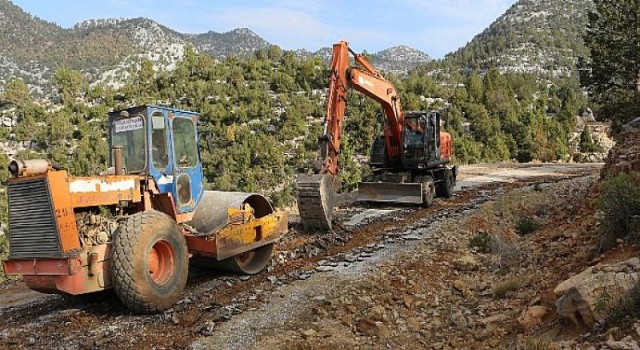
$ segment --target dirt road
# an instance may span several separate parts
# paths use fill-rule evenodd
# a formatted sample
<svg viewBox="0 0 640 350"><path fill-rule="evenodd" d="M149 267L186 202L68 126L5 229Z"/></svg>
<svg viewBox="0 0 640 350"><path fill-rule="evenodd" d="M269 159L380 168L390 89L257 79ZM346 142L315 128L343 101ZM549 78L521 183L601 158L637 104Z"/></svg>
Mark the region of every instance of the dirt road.
<svg viewBox="0 0 640 350"><path fill-rule="evenodd" d="M341 300L341 292L370 279L387 265L406 252L429 242L428 254L435 257L452 252L454 241L439 229L460 221L477 211L483 203L490 202L510 191L536 183L553 183L572 178L593 178L600 168L599 164L569 165L547 164L519 166L505 164L462 167L454 197L448 200L437 200L435 205L426 209L410 207L354 206L347 194L336 211L336 229L328 234L320 235L303 232L298 219L292 214L289 235L279 243L271 266L262 274L248 278L193 267L184 296L175 307L160 315L142 316L133 314L123 307L112 293L103 293L89 300L65 298L31 292L18 282L0 285L0 349L31 349L36 348L59 349L133 349L223 348L228 349L259 348L304 348L304 340L340 339L340 333L359 336L365 334L379 338L385 335L384 320L345 328L335 328L333 333L323 333L317 322L338 322L329 316L332 304L354 305L352 300ZM344 337L338 345L359 344L360 338ZM441 268L433 268L433 277L448 271ZM370 304L374 305L375 294L371 294ZM369 347L378 347L378 343L371 343Z"/></svg>

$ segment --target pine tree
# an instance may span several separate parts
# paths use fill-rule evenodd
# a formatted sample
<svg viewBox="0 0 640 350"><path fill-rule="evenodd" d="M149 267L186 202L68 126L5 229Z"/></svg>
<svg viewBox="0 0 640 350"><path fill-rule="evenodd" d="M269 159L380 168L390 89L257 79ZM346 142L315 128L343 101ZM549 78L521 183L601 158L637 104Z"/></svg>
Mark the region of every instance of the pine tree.
<svg viewBox="0 0 640 350"><path fill-rule="evenodd" d="M602 106L599 115L613 121L616 129L638 115L640 110L640 0L620 0L616 1L602 0L594 0L596 10L589 14L589 26L584 42L591 52L591 61L587 68L581 70L581 82L589 91L593 100Z"/></svg>

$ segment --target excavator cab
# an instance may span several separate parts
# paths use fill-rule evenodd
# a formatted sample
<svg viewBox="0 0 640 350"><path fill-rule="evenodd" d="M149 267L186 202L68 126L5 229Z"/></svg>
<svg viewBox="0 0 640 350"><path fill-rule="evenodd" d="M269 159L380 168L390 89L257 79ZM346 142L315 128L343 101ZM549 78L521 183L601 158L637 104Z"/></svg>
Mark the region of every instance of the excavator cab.
<svg viewBox="0 0 640 350"><path fill-rule="evenodd" d="M197 113L164 107L148 105L135 107L115 112L109 114L110 145L112 150L121 149L122 159L122 169L117 169L126 174L147 174L154 179L161 193L171 193L177 212L182 213L194 211L203 194L203 175L201 158L198 145L199 141L196 125L197 121ZM111 167L116 167L116 152L111 152Z"/></svg>
<svg viewBox="0 0 640 350"><path fill-rule="evenodd" d="M439 131L440 117L440 113L436 111L428 112L407 112L405 115L405 121L403 129L403 151L402 164L405 169L423 169L429 167L431 162L440 160L440 135Z"/></svg>

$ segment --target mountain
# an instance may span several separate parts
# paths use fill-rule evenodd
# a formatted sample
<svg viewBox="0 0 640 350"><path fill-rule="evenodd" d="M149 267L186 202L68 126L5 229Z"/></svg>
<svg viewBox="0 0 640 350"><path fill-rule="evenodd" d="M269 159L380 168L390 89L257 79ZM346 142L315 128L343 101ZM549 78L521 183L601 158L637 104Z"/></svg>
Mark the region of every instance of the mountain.
<svg viewBox="0 0 640 350"><path fill-rule="evenodd" d="M205 52L217 58L223 58L232 55L242 56L252 54L257 50L261 48L268 48L271 44L247 28L240 28L224 33L219 33L211 31L203 34L192 35L190 40L198 50Z"/></svg>
<svg viewBox="0 0 640 350"><path fill-rule="evenodd" d="M431 57L422 51L406 46L402 45L386 49L378 52L372 55L374 66L385 71L400 74L418 66L423 65L432 61Z"/></svg>
<svg viewBox="0 0 640 350"><path fill-rule="evenodd" d="M402 75L414 68L422 66L434 60L429 55L417 49L401 45L382 50L374 54L366 53L370 56L372 65L378 69L387 72L393 73L397 75ZM319 56L326 62L330 62L332 55L332 47L324 47L315 52L311 52L306 50L300 50L296 51L297 57L306 57Z"/></svg>
<svg viewBox="0 0 640 350"><path fill-rule="evenodd" d="M52 91L52 76L61 64L82 72L87 80L95 84L104 84L118 87L125 83L138 68L143 59L150 59L156 71L171 70L182 57L186 46L193 45L198 51L207 53L220 60L231 55L242 56L250 55L259 49L272 45L248 28L240 28L224 33L210 32L199 34L186 34L175 31L152 20L144 18L124 19L95 19L87 20L67 29L24 12L21 8L6 0L0 0L0 38L2 46L0 53L0 84L4 85L12 78L20 77L27 83L33 93L44 95ZM403 46L385 50L373 55L375 64L385 71L400 73L429 61L429 57L420 51ZM319 55L330 58L331 49L322 49L315 53L303 52L305 56Z"/></svg>
<svg viewBox="0 0 640 350"><path fill-rule="evenodd" d="M575 71L578 58L589 55L582 38L588 22L588 12L594 8L592 0L521 0L516 3L486 29L471 40L467 45L448 55L442 60L434 64L434 67L444 67L458 69L485 69L491 66L496 66L502 71L525 72L534 73L553 78L572 75Z"/></svg>

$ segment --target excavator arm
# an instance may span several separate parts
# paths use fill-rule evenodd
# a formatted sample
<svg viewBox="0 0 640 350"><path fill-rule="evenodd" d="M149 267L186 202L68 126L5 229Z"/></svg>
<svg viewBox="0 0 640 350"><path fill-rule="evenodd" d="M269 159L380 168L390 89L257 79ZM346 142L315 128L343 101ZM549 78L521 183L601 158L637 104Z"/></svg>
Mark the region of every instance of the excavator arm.
<svg viewBox="0 0 640 350"><path fill-rule="evenodd" d="M340 152L340 143L347 101L351 88L356 90L380 103L387 121L384 132L389 160L392 163L402 151L402 128L404 117L398 94L394 86L379 73L364 57L350 49L346 41L342 41L333 45L333 52L330 69L329 80L329 87L323 135L320 138L320 160L314 164L312 175L302 174L298 176L297 186L298 194L298 204L302 224L306 229L317 230L330 230L336 185L336 176L339 170L338 161L338 156ZM350 54L354 57L355 65L351 65L349 58Z"/></svg>
<svg viewBox="0 0 640 350"><path fill-rule="evenodd" d="M340 148L340 142L347 100L351 88L380 103L387 121L385 132L388 147L387 153L392 161L402 148L401 136L404 117L398 94L394 86L387 80L361 55L350 49L347 42L342 41L333 45L333 51L329 81L328 100L323 135L320 139L322 147L321 157L322 165L316 166L315 173L336 175L338 171L338 165L337 160ZM349 53L353 56L356 65L352 66L349 60Z"/></svg>

